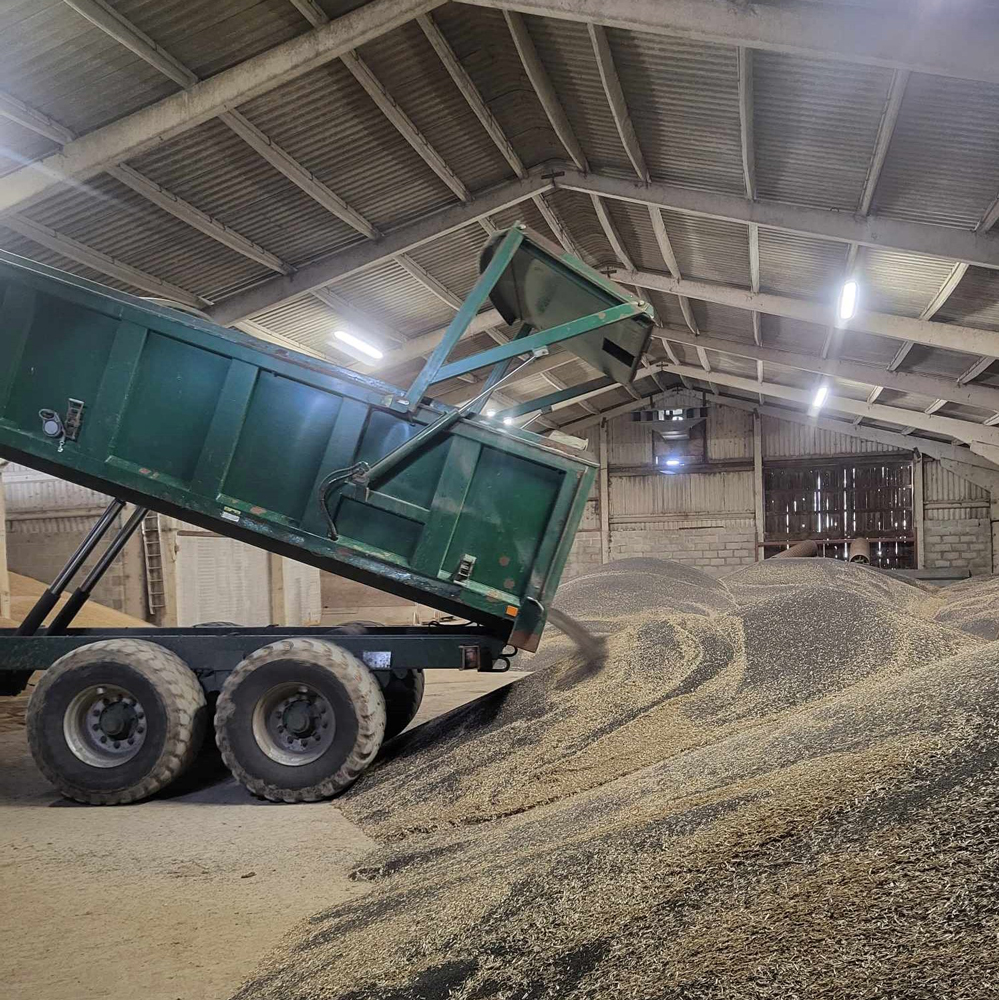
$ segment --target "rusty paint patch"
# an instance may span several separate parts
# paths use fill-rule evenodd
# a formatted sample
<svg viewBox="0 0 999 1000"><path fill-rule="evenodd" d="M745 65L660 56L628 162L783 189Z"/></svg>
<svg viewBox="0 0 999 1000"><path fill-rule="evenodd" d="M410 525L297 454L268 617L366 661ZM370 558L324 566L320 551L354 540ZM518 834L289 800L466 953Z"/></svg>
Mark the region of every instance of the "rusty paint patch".
<svg viewBox="0 0 999 1000"><path fill-rule="evenodd" d="M504 555L499 558L499 565L505 567L509 565L511 560L509 556Z"/></svg>
<svg viewBox="0 0 999 1000"><path fill-rule="evenodd" d="M257 506L251 507L249 512L255 515L259 515L267 513L267 509Z"/></svg>
<svg viewBox="0 0 999 1000"><path fill-rule="evenodd" d="M507 577L504 581L504 588L509 591L515 587L516 581L512 578Z"/></svg>

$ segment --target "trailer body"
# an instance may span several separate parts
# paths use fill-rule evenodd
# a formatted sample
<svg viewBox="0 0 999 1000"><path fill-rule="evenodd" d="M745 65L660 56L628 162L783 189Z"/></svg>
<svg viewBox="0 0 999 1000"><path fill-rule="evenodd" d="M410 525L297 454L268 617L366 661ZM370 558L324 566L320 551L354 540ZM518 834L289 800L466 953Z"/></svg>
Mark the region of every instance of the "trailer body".
<svg viewBox="0 0 999 1000"><path fill-rule="evenodd" d="M537 435L471 414L407 458L371 489L344 489L330 509L339 536L333 540L317 492L330 471L375 464L454 408L428 400L413 400L391 385L6 254L0 254L0 456L484 625L520 648L535 649L595 475L595 463L587 456L553 445Z"/></svg>
<svg viewBox="0 0 999 1000"><path fill-rule="evenodd" d="M210 718L224 764L254 794L281 801L311 801L338 793L358 777L382 745L412 722L423 696L425 667L503 671L517 648L536 649L598 466L589 456L515 426L514 415L482 417L485 401L520 369L561 343L613 382L631 381L651 333L652 308L518 225L489 241L480 264L482 274L408 391L194 317L0 252L0 456L111 495L107 509L16 630L0 630L0 695L23 691L33 670L43 669L26 716L29 745L38 767L65 796L95 805L128 803L154 794L190 767ZM74 616L151 509L447 612L453 621L401 629L362 623L332 628L210 626L179 629L73 629ZM448 363L449 356L489 298L515 331L510 341ZM432 384L488 367L471 400L456 409L426 398ZM61 608L59 598L93 555L129 500L136 506ZM587 384L533 401L540 411L590 391Z"/></svg>

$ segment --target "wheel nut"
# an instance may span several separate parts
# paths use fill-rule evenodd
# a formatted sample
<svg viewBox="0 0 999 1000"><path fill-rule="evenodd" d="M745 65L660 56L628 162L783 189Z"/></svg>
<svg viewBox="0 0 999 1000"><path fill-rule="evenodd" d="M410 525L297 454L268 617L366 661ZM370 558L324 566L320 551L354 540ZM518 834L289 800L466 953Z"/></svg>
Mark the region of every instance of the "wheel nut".
<svg viewBox="0 0 999 1000"><path fill-rule="evenodd" d="M285 732L285 727L282 725L277 727L277 732L281 733Z"/></svg>
<svg viewBox="0 0 999 1000"><path fill-rule="evenodd" d="M144 712L140 711L139 710L136 714L138 719L140 719L140 720L144 718Z"/></svg>
<svg viewBox="0 0 999 1000"><path fill-rule="evenodd" d="M135 741L135 737L129 737L127 741L128 745L133 745Z"/></svg>
<svg viewBox="0 0 999 1000"><path fill-rule="evenodd" d="M93 723L92 727L94 731L99 731L100 727L98 723Z"/></svg>
<svg viewBox="0 0 999 1000"><path fill-rule="evenodd" d="M317 744L318 743L322 740L319 734L315 735L314 740Z"/></svg>
<svg viewBox="0 0 999 1000"><path fill-rule="evenodd" d="M142 734L145 730L144 726L139 726L136 731L138 734Z"/></svg>
<svg viewBox="0 0 999 1000"><path fill-rule="evenodd" d="M114 741L113 745L114 749L119 749L121 745L119 741Z"/></svg>
<svg viewBox="0 0 999 1000"><path fill-rule="evenodd" d="M106 744L107 742L107 737L102 735L100 738L100 743L102 744Z"/></svg>

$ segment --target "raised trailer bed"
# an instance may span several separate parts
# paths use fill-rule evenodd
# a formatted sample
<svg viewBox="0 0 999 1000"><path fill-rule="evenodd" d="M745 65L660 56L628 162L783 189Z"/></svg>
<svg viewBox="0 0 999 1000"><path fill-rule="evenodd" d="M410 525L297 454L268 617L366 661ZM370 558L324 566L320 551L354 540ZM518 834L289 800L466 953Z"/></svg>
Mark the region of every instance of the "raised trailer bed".
<svg viewBox="0 0 999 1000"><path fill-rule="evenodd" d="M404 390L6 254L0 254L0 455L117 498L17 632L0 630L0 683L8 693L21 689L31 670L48 668L29 705L28 734L36 760L63 793L88 802L131 802L163 787L190 763L216 691L215 732L227 764L255 793L292 801L331 795L354 780L401 718L416 711L425 666L495 670L505 651L536 648L597 468L588 455L481 415L482 405L511 372L561 342L613 380L631 379L652 331L652 310L568 255L517 227L494 238L482 258L482 276L413 385ZM439 609L468 626L418 629L180 629L98 633L71 629L72 618L148 510L154 510ZM489 298L517 331L512 342L448 364L448 357L476 314ZM138 508L42 635L40 626L127 500ZM434 382L488 366L478 396L459 409L437 403L424 395Z"/></svg>

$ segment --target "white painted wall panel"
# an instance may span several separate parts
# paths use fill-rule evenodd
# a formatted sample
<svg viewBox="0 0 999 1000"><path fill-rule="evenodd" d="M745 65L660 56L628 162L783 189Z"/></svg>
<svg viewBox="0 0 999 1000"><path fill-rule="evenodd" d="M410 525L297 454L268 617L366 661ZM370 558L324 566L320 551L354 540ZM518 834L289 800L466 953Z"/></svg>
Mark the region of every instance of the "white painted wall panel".
<svg viewBox="0 0 999 1000"><path fill-rule="evenodd" d="M939 462L925 461L924 466L924 490L925 518L930 521L944 521L989 520L990 495L987 490L945 469Z"/></svg>
<svg viewBox="0 0 999 1000"><path fill-rule="evenodd" d="M48 514L66 510L82 510L106 507L110 498L102 494L19 465L10 464L5 471L4 482L8 514L42 511Z"/></svg>
<svg viewBox="0 0 999 1000"><path fill-rule="evenodd" d="M320 576L320 571L316 568L285 558L283 564L284 597L286 621L289 625L320 625L322 610Z"/></svg>
<svg viewBox="0 0 999 1000"><path fill-rule="evenodd" d="M211 621L227 621L242 625L266 625L271 623L268 554L262 550L223 537L207 534L192 533L178 535L177 573L178 589L178 626L189 626Z"/></svg>
<svg viewBox="0 0 999 1000"><path fill-rule="evenodd" d="M753 418L751 413L730 407L719 407L711 406L709 410L707 432L709 460L753 459Z"/></svg>
<svg viewBox="0 0 999 1000"><path fill-rule="evenodd" d="M627 515L658 515L670 513L700 514L748 512L751 518L754 506L752 472L720 472L700 474L633 476L611 476L611 519Z"/></svg>

